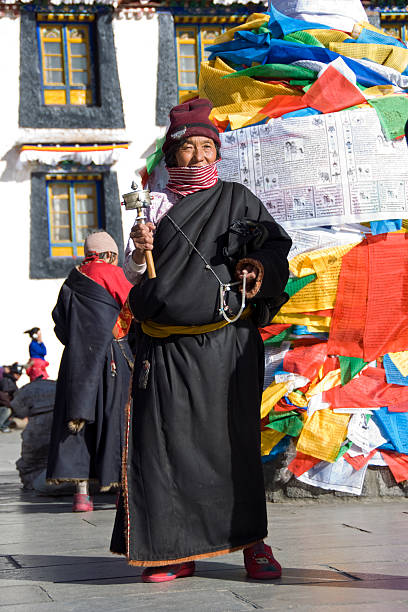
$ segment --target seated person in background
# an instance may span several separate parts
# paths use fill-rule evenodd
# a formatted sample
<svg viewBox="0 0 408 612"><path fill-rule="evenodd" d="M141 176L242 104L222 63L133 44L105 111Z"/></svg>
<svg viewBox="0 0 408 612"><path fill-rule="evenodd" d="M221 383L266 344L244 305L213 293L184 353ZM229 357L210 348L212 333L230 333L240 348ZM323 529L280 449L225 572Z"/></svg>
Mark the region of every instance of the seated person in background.
<svg viewBox="0 0 408 612"><path fill-rule="evenodd" d="M39 474L45 470L47 463L49 444L52 422L56 388L56 381L48 379L46 368L47 361L39 360L26 370L31 382L25 385L16 392L11 402L12 413L19 419L27 419L28 423L22 433L21 457L16 461L16 466L25 489L32 489L34 481Z"/></svg>
<svg viewBox="0 0 408 612"><path fill-rule="evenodd" d="M11 430L9 426L9 419L12 413L10 403L18 388L16 383L20 378L24 367L15 362L10 366L6 367L8 371L3 371L3 376L0 380L0 431L4 433L9 433Z"/></svg>

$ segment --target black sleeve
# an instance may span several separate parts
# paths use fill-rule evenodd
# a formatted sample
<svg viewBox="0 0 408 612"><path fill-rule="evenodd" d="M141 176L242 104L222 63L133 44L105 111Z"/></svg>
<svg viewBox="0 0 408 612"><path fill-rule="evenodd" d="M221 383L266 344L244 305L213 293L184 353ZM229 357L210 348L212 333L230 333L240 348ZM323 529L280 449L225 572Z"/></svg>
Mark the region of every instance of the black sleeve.
<svg viewBox="0 0 408 612"><path fill-rule="evenodd" d="M20 418L24 418L29 416L29 409L30 407L27 395L24 387L15 393L10 405L13 411L14 415Z"/></svg>
<svg viewBox="0 0 408 612"><path fill-rule="evenodd" d="M64 284L60 291L58 298L57 303L52 312L52 317L55 323L54 331L58 339L65 347L66 343L67 345L69 333L67 329L67 310L70 306L69 292L65 290Z"/></svg>
<svg viewBox="0 0 408 612"><path fill-rule="evenodd" d="M278 224L268 212L260 200L251 194L249 204L248 217L254 218L264 226L268 232L268 236L260 249L248 253L246 258L255 260L260 262L263 268L263 276L261 285L256 295L257 298L275 298L281 296L283 293L289 277L289 270L287 257L292 244L292 240L282 227Z"/></svg>
<svg viewBox="0 0 408 612"><path fill-rule="evenodd" d="M7 376L4 376L0 381L0 390L4 392L6 392L12 395L16 392L18 388L16 384L12 379Z"/></svg>

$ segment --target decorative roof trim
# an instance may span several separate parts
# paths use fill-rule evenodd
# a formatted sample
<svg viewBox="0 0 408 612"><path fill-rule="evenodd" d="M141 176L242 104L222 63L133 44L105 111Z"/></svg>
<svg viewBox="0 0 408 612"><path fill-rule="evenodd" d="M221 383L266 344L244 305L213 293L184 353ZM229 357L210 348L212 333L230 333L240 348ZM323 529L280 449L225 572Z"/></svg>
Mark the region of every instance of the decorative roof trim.
<svg viewBox="0 0 408 612"><path fill-rule="evenodd" d="M248 17L245 15L209 15L205 16L183 15L177 15L173 18L175 23L218 23L244 23Z"/></svg>
<svg viewBox="0 0 408 612"><path fill-rule="evenodd" d="M64 161L72 161L80 164L86 166L92 163L96 165L111 165L118 161L123 151L128 149L128 143L104 143L106 144L83 145L78 144L72 145L45 145L41 144L33 145L21 145L18 165L21 167L26 164L33 163L40 163L49 166L57 166Z"/></svg>

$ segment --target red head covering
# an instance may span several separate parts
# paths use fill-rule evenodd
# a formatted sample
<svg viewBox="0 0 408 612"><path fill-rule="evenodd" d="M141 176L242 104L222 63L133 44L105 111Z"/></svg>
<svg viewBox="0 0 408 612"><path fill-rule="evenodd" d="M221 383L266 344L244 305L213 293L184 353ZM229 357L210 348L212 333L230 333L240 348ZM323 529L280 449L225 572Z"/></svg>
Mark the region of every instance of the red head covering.
<svg viewBox="0 0 408 612"><path fill-rule="evenodd" d="M209 118L212 107L211 102L205 98L192 100L174 107L170 112L170 125L166 134L166 138L162 148L164 154L175 145L182 140L191 136L202 136L210 138L219 146L221 146L218 130Z"/></svg>
<svg viewBox="0 0 408 612"><path fill-rule="evenodd" d="M41 377L46 380L49 377L46 368L49 364L48 362L42 359L38 358L31 359L31 365L26 368L26 372L30 379L30 382L32 382L38 378Z"/></svg>

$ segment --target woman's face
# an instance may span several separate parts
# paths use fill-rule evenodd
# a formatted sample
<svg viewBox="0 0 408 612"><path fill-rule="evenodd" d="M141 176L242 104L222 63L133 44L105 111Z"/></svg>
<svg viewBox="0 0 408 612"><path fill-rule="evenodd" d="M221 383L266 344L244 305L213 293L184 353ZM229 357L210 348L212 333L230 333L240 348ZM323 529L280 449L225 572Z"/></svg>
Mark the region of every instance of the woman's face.
<svg viewBox="0 0 408 612"><path fill-rule="evenodd" d="M217 157L217 152L214 141L210 138L201 136L193 136L186 139L186 140L176 152L175 155L178 167L202 167L215 162Z"/></svg>

